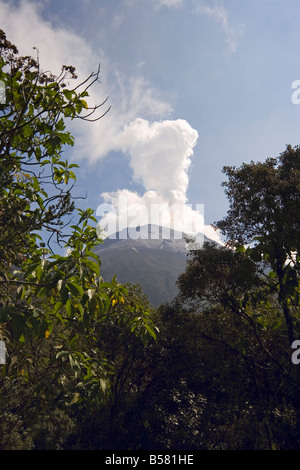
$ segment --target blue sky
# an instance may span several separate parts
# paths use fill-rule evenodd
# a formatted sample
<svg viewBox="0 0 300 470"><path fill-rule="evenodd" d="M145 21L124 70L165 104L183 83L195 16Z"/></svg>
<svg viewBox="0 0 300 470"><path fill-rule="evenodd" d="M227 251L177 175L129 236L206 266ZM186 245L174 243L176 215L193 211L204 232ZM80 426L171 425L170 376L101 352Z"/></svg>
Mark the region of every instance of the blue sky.
<svg viewBox="0 0 300 470"><path fill-rule="evenodd" d="M109 113L98 123L82 124L71 127L77 141L73 153L68 150L65 154L81 165L78 174L78 194L87 194L87 199L82 204L96 209L103 202L116 204L120 195L126 196L130 204L179 204L204 205L204 219L207 226L225 216L228 206L222 183L225 178L221 171L224 165L240 166L244 162L257 161L276 156L283 152L287 144L298 145L300 141L300 105L292 103L292 83L300 78L300 4L299 0L76 0L8 1L0 0L0 26L22 54L34 54L33 46L38 48L42 67L58 74L61 64L73 64L82 78L101 65L101 83L93 89L90 99L96 103L108 96Z"/></svg>

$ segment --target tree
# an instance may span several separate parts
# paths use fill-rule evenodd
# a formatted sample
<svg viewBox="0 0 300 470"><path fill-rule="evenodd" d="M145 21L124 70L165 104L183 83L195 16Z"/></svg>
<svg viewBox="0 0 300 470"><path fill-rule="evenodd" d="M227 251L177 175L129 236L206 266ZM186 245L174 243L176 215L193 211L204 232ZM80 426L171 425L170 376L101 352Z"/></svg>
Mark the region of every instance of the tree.
<svg viewBox="0 0 300 470"><path fill-rule="evenodd" d="M300 148L287 146L286 150L277 158L269 158L264 162L244 164L239 168L231 167L224 167L224 172L228 177L228 182L224 183L230 206L227 217L216 224L234 247L249 245L248 250L248 256L258 262L264 263L266 267L270 269L269 278L273 278L272 288L276 290L284 316L287 328L289 345L295 340L295 328L299 327L297 316L299 304L299 285L297 277L300 269L300 241L299 237L300 225ZM296 330L297 335L300 330Z"/></svg>
<svg viewBox="0 0 300 470"><path fill-rule="evenodd" d="M104 103L90 108L85 100L89 89L99 78L99 70L91 75L83 82L68 90L65 82L77 79L73 66L63 66L60 74L57 78L50 73L41 71L38 59L27 56L19 57L17 48L7 40L4 32L0 30L0 79L6 90L6 100L0 107L0 176L0 203L0 223L6 229L1 231L0 255L1 263L15 263L21 253L26 256L26 248L30 253L33 231L46 229L51 236L56 235L57 241L62 235L60 229L63 225L63 217L75 210L71 195L72 185L67 185L76 179L72 169L79 165L69 163L60 157L65 145L74 145L74 139L66 127L64 119L99 120L105 113L95 115ZM48 187L52 194L48 196Z"/></svg>
<svg viewBox="0 0 300 470"><path fill-rule="evenodd" d="M256 448L299 448L299 400L298 396L299 372L291 363L291 347L294 339L299 333L300 308L299 291L300 165L300 149L288 147L279 157L256 163L244 164L239 168L231 167L223 168L230 181L224 183L230 206L227 216L216 224L228 240L225 247L205 243L201 250L192 252L188 261L186 272L180 276L178 282L180 293L178 300L186 311L201 316L201 336L204 341L214 345L215 355L223 347L223 370L231 368L231 355L235 356L236 366L242 373L243 379L233 378L235 386L241 393L236 403L236 410L244 422L243 427L249 426L248 438L253 431L255 423L260 434L254 444L254 437L245 445ZM233 387L222 373L224 381L220 386L229 392ZM213 370L217 377L221 373L217 366ZM222 420L227 418L223 412L217 411ZM248 383L250 394L243 386ZM251 414L247 408L246 403L251 405ZM254 414L255 420L250 419Z"/></svg>
<svg viewBox="0 0 300 470"><path fill-rule="evenodd" d="M66 406L105 401L110 392L110 378L115 365L104 356L98 325L114 322L121 331L126 331L141 338L144 343L157 336L149 311L134 302L121 312L115 308L116 304L126 304L127 290L115 281L104 283L100 272L101 260L94 252L94 247L102 241L97 235L95 218L91 209L78 210L77 221L65 233L66 217L76 209L72 197L72 183L77 179L73 169L78 166L61 158L64 147L75 143L64 122L70 119L99 120L107 111L98 113L103 104L89 107L86 100L89 88L99 79L99 70L71 89L67 88L66 81L77 80L73 66L63 66L60 76L56 77L50 73L41 71L38 59L20 57L16 47L7 40L4 32L0 30L0 79L6 86L6 101L0 106L0 334L5 338L8 351L7 362L2 368L3 381L15 378L26 382L33 399L49 410L54 403ZM63 256L54 253L51 244L54 236L54 242L62 244L67 253ZM49 232L48 246L46 246L41 235L42 230Z"/></svg>

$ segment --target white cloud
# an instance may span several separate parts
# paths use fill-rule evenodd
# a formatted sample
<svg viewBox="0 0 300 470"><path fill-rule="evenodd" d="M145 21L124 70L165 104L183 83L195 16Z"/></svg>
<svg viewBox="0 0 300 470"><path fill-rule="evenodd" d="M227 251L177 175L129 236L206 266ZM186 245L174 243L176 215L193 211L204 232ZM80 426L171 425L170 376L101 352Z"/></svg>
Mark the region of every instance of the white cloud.
<svg viewBox="0 0 300 470"><path fill-rule="evenodd" d="M142 76L125 77L120 72L110 61L99 47L96 54L88 42L75 32L53 26L50 22L43 19L41 15L43 5L23 0L18 7L0 0L0 7L1 27L6 33L8 39L16 45L22 55L35 55L34 47L38 48L41 68L58 75L63 64L75 66L78 77L77 84L91 73L96 71L100 62L101 66L100 84L95 84L89 91L88 103L93 106L100 103L108 96L108 103L102 109L103 113L110 105L111 109L104 119L92 124L79 121L72 123L71 132L76 136L76 146L74 152L74 158L78 159L83 158L93 161L106 156L110 151L115 149L115 140L124 127L139 116L161 118L172 111L170 104L159 97L159 92ZM75 86L74 82L69 86Z"/></svg>
<svg viewBox="0 0 300 470"><path fill-rule="evenodd" d="M109 193L103 193L104 204L111 204L115 212L108 213L101 221L101 226L108 225L108 234L113 233L119 229L127 226L132 227L140 226L150 224L165 226L182 232L193 233L202 232L204 228L204 214L199 211L194 210L190 205L186 205L179 203L171 203L167 200L163 199L159 193L153 190L147 191L141 196L138 194L129 190L120 190L120 191ZM100 209L104 206L99 206L98 215L102 215Z"/></svg>
<svg viewBox="0 0 300 470"><path fill-rule="evenodd" d="M55 27L41 16L41 4L23 1L18 7L0 0L1 28L6 32L8 39L18 47L21 54L33 55L33 46L38 47L41 67L59 75L62 64L75 66L80 80L85 78L101 63L101 83L91 89L89 102L93 104L101 102L108 94L111 110L104 118L93 124L80 121L75 122L70 129L76 138L75 159L84 158L95 163L108 155L110 151L115 150L129 153L130 165L133 170L134 178L144 185L145 193L141 196L129 191L103 194L104 200L116 203L120 195L126 195L131 211L140 203L150 209L152 204L159 204L165 217L169 217L171 205L177 204L183 210L187 202L186 194L188 183L188 170L199 133L184 120L169 120L165 118L172 112L171 104L161 98L158 91L142 76L124 77L105 55L104 51L98 50L96 55L89 43L75 32ZM204 216L189 208L191 218L200 224ZM176 6L182 2L176 0L164 0L168 6Z"/></svg>
<svg viewBox="0 0 300 470"><path fill-rule="evenodd" d="M204 15L213 19L221 25L222 29L226 36L226 41L228 44L231 52L235 52L237 47L237 38L241 35L243 26L239 25L238 27L234 27L230 24L227 11L222 4L214 2L213 6L210 4L204 4L202 0L195 0L196 8L196 12L200 15Z"/></svg>
<svg viewBox="0 0 300 470"><path fill-rule="evenodd" d="M221 0L217 2L216 0L192 0L192 4L194 5L193 13L195 12L199 15L203 15L213 19L218 23L219 23L226 37L226 42L229 46L230 52L235 52L237 47L237 39L241 34L243 29L243 25L241 25L234 27L230 24L227 11L223 5ZM191 4L190 0L157 0L156 8L164 6L171 8L178 8L185 5L190 6Z"/></svg>
<svg viewBox="0 0 300 470"><path fill-rule="evenodd" d="M134 173L134 178L142 183L146 190L154 190L158 192L164 200L168 200L171 203L186 203L186 192L188 184L188 176L187 171L190 164L194 148L197 142L198 134L185 120L175 120L177 121L165 120L160 122L156 121L151 124L146 120L142 119L136 119L127 126L119 137L117 142L123 152L128 152L130 155L130 164Z"/></svg>
<svg viewBox="0 0 300 470"><path fill-rule="evenodd" d="M157 8L158 6L158 8L163 6L172 7L178 8L179 7L182 5L184 0L158 0Z"/></svg>
<svg viewBox="0 0 300 470"><path fill-rule="evenodd" d="M157 191L151 190L145 192L142 196L132 191L126 189L113 192L102 193L103 203L99 205L96 212L99 222L98 226L99 230L99 234L107 236L112 235L122 230L127 227L131 228L137 235L137 239L141 234L137 231L137 227L144 226L150 224L172 229L182 233L196 235L203 232L208 238L222 244L219 232L215 231L213 227L205 224L204 204L198 204L193 207L191 204L175 203L171 203L163 198ZM168 236L164 236L161 238L168 238Z"/></svg>
<svg viewBox="0 0 300 470"><path fill-rule="evenodd" d="M127 190L103 193L104 204L111 204L114 210L99 221L102 226L106 226L107 235L114 233L127 225L133 227L150 224L156 224L194 235L203 231L208 237L220 242L219 235L209 226L205 226L203 208L199 201L199 207L193 207L187 203L188 171L191 161L193 150L197 143L198 133L187 121L181 119L150 122L139 118L129 124L119 136L116 143L123 152L127 152L130 157L130 164L135 179L143 184L145 191L143 195Z"/></svg>
<svg viewBox="0 0 300 470"><path fill-rule="evenodd" d="M18 7L9 3L0 2L0 7L1 27L7 35L7 38L16 45L21 55L35 55L34 47L38 48L40 63L43 70L50 70L55 74L59 74L62 65L74 65L78 71L86 73L91 67L95 68L95 58L91 49L85 41L76 33L60 28L54 28L50 22L46 21L41 18L42 5L38 3L34 3L26 1L22 1Z"/></svg>
<svg viewBox="0 0 300 470"><path fill-rule="evenodd" d="M76 159L86 158L95 163L98 159L106 157L110 151L116 150L120 150L120 135L124 133L124 129L132 123L140 116L146 117L150 119L157 118L161 118L171 113L172 109L169 103L159 97L159 92L146 80L141 76L134 76L129 79L122 74L118 70L114 70L110 77L100 78L107 92L111 109L105 118L93 124L80 122L77 126L76 131L78 138L76 141L76 147L74 155ZM96 94L92 89L90 99L95 102L100 101ZM107 64L106 69L110 66Z"/></svg>

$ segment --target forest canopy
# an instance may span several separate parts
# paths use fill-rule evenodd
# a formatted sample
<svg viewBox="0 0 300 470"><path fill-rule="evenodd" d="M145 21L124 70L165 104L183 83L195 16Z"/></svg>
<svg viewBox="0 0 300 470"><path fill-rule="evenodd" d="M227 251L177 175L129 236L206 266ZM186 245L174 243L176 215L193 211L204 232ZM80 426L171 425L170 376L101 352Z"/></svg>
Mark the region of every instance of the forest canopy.
<svg viewBox="0 0 300 470"><path fill-rule="evenodd" d="M288 146L279 156L260 162L243 163L239 168L226 166L224 170L227 180L223 184L229 203L228 215L214 224L223 232L227 244L205 243L201 249L189 252L186 269L178 279L179 294L173 301L153 310L140 285L120 284L115 277L108 282L101 278L101 259L94 252L99 243L93 210L77 210L72 191L78 165L63 158L65 148L77 144L68 129L68 122L75 119L91 120L106 119L107 102L88 106L89 88L99 79L99 69L79 84L74 67L63 65L60 76L41 71L38 58L20 56L16 48L0 30L0 81L5 87L5 99L0 100L0 339L6 344L6 360L0 367L0 450L104 450L108 449L143 450L151 449L172 450L300 449L300 430L299 367L295 353L300 337L300 148ZM68 254L57 255L52 245L61 244ZM71 214L76 218L76 223L66 224Z"/></svg>

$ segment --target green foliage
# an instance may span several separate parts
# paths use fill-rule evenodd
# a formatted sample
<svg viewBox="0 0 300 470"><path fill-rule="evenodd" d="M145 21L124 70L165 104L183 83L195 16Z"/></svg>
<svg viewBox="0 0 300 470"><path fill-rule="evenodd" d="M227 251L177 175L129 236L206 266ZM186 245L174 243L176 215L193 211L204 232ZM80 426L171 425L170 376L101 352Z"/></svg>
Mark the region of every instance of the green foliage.
<svg viewBox="0 0 300 470"><path fill-rule="evenodd" d="M0 328L1 339L5 339L7 350L7 363L1 366L1 376L10 397L15 392L17 415L12 415L13 404L0 397L1 433L1 448L60 448L75 425L77 416L86 408L102 407L112 395L112 379L116 370L116 362L104 352L102 335L108 324L120 334L127 334L138 339L144 347L156 338L156 329L153 323L151 311L137 298L133 299L126 288L115 281L103 282L101 275L101 261L94 249L101 241L97 235L96 227L97 223L92 210L78 210L78 222L68 228L70 233L64 232L65 218L75 210L71 192L76 176L73 170L78 166L62 159L64 147L75 143L64 121L70 119L97 120L104 116L90 117L105 103L89 108L85 99L88 95L88 90L98 79L99 71L72 89L67 89L65 83L76 79L75 68L63 65L61 75L57 77L40 71L39 62L31 57L20 57L16 48L6 38L4 32L0 31L0 78L6 86L6 102L0 106ZM65 255L58 255L52 252L52 237L65 248ZM40 236L45 230L49 232L48 247ZM19 393L20 387L26 387L28 395ZM9 432L14 425L15 432Z"/></svg>
<svg viewBox="0 0 300 470"><path fill-rule="evenodd" d="M61 229L65 223L63 218L75 209L70 192L76 177L73 170L78 166L60 157L65 146L74 146L74 138L66 128L65 119L76 119L89 120L102 104L89 108L84 98L88 95L88 89L98 80L99 72L91 74L87 80L70 90L66 88L66 83L76 79L75 70L73 66L63 66L60 76L56 77L49 73L41 71L38 60L28 56L20 57L16 48L7 40L4 32L0 30L0 48L1 52L0 71L0 80L4 83L6 90L6 102L0 106L0 224L6 230L1 230L0 241L0 257L1 269L7 268L8 263L18 264L20 255L31 256L32 250L36 243L36 231L45 229L58 240L62 237ZM103 116L95 116L95 121Z"/></svg>
<svg viewBox="0 0 300 470"><path fill-rule="evenodd" d="M159 330L157 343L151 342L144 348L138 338L134 339L106 325L104 345L105 356L116 365L111 384L112 397L102 408L86 414L82 427L78 424L64 448L112 449L193 449L226 450L236 449L299 449L299 371L292 366L289 319L293 319L292 334L298 334L299 308L299 256L296 243L298 238L293 233L286 243L281 242L279 214L285 212L291 228L296 227L300 217L285 199L285 190L289 187L290 195L296 179L298 158L290 148L284 157L274 161L234 170L230 181L231 207L228 217L222 226L229 239L228 245L223 247L206 242L201 250L190 253L186 271L178 280L180 295L171 304L161 306L153 317ZM263 200L264 185L270 176L279 183L270 189L276 201L281 201L278 208L270 196ZM293 190L296 203L299 192ZM258 199L263 201L261 208L258 204ZM251 219L247 218L249 208ZM231 237L236 232L239 236Z"/></svg>
<svg viewBox="0 0 300 470"><path fill-rule="evenodd" d="M186 272L178 278L180 293L178 300L186 312L192 312L201 318L199 329L202 344L207 354L212 344L215 357L221 351L222 372L218 363L211 365L214 376L210 379L224 392L215 397L216 435L211 444L212 448L247 448L264 449L299 448L299 403L298 394L299 372L291 364L291 347L293 339L299 335L299 294L300 280L299 275L300 149L288 147L277 159L268 159L262 163L244 164L239 168L225 166L224 170L229 180L224 184L230 205L227 216L217 224L229 242L223 248L206 243L200 251L191 253ZM207 392L210 400L215 393L210 385ZM235 369L231 379L226 373ZM239 397L232 389L232 379ZM226 439L221 435L223 431L227 433Z"/></svg>
<svg viewBox="0 0 300 470"><path fill-rule="evenodd" d="M227 217L216 224L230 241L233 246L249 245L245 254L256 263L261 263L265 269L271 272L265 279L266 283L276 294L282 310L288 333L288 342L292 344L299 327L297 315L298 311L297 307L299 295L299 258L300 244L299 240L300 222L300 148L287 146L286 150L277 158L270 158L262 163L243 164L240 168L230 167L225 167L224 171L228 177L228 182L224 183L230 206ZM269 282L272 277L273 283Z"/></svg>
<svg viewBox="0 0 300 470"><path fill-rule="evenodd" d="M186 271L178 279L179 295L174 301L153 310L139 285L119 284L115 277L109 282L103 281L96 221L92 210L77 210L77 222L64 231L66 216L74 212L72 185L76 179L76 165L62 159L64 147L75 143L65 124L70 119L89 119L99 107L88 108L87 100L89 87L98 80L98 72L70 90L65 83L76 79L74 67L64 66L59 77L40 72L38 60L19 56L17 50L0 30L0 79L5 83L7 100L0 108L0 336L6 342L7 363L0 366L0 449L187 449L298 449L300 431L299 370L291 362L291 340L299 335L300 293L299 275L300 149L289 147L276 159L223 169L229 179L225 186L230 205L227 216L217 224L229 240L224 248L207 242L201 250L190 252ZM64 244L65 253L61 256L52 251L53 239ZM48 244L40 235L46 229L49 233Z"/></svg>

